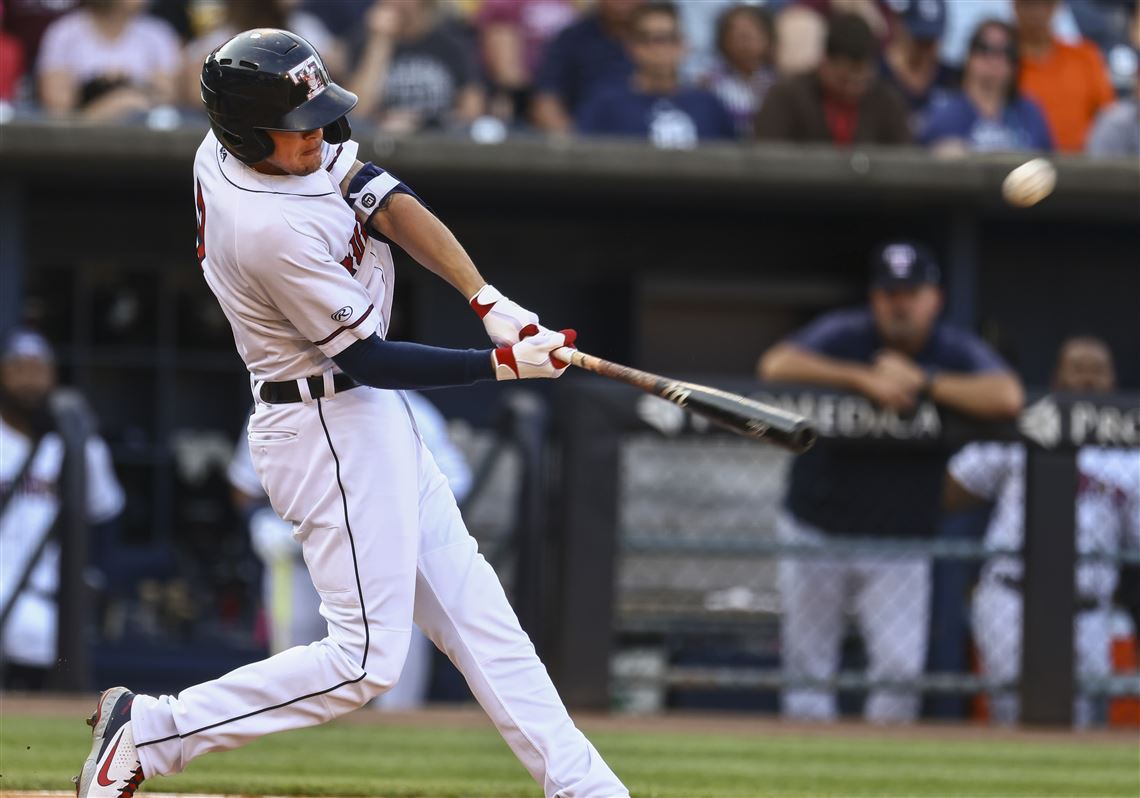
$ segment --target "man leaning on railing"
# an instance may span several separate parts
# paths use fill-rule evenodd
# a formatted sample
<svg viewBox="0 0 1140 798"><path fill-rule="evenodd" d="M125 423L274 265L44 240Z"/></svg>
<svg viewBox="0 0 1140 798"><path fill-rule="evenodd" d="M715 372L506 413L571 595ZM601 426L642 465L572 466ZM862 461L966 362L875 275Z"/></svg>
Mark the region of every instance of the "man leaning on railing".
<svg viewBox="0 0 1140 798"><path fill-rule="evenodd" d="M923 397L981 420L1014 419L1024 403L1021 382L995 352L973 334L938 320L943 304L938 265L929 250L910 242L895 242L879 248L873 256L869 307L831 312L767 351L759 362L758 374L763 381L822 385L863 394L881 406L905 414ZM868 656L868 678L881 686L872 690L864 710L868 720L905 723L917 717L918 697L913 691L888 685L920 676L926 658L930 599L930 558L922 555L814 556L782 559L780 567L782 657L786 681L782 710L791 717L832 720L837 714L834 692L827 687L837 672L846 610L850 604L857 615ZM784 542L819 546L824 555L829 540L850 536L911 541L936 535L942 478L948 454L939 450L875 450L825 439L795 461L777 531Z"/></svg>

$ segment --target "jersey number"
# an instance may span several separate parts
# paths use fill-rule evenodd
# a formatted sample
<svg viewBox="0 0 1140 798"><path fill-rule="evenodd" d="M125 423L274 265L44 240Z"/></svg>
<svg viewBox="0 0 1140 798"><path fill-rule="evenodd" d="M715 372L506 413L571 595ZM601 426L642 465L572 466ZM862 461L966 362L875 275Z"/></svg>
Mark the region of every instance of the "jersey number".
<svg viewBox="0 0 1140 798"><path fill-rule="evenodd" d="M359 220L358 220L349 243L351 253L341 260L341 264L351 275L355 276L357 272L356 266L359 265L367 249L366 235L363 226Z"/></svg>
<svg viewBox="0 0 1140 798"><path fill-rule="evenodd" d="M206 211L202 189L199 181L196 180L196 203L197 225L197 258L201 267L206 256L205 245Z"/></svg>

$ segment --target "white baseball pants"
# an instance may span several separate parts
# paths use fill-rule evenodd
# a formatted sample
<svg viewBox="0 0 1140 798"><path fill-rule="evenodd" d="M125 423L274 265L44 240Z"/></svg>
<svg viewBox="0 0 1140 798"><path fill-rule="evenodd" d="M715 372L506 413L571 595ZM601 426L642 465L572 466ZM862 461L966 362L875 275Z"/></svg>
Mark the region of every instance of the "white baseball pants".
<svg viewBox="0 0 1140 798"><path fill-rule="evenodd" d="M353 711L393 686L401 675L414 621L453 661L512 750L549 798L604 798L628 796L627 790L573 723L504 594L497 577L466 530L447 483L416 431L401 393L360 387L323 399L280 405L257 404L248 426L253 463L276 512L293 524L328 624L327 636L170 696L138 696L131 712L136 743L146 777L178 773L194 758L208 752L235 748L267 734L318 724Z"/></svg>
<svg viewBox="0 0 1140 798"><path fill-rule="evenodd" d="M1020 677L1023 627L1023 597L1019 591L990 578L984 578L975 592L972 607L972 627L984 676L1002 681L1015 681ZM1108 597L1101 608L1077 613L1074 620L1075 678L1080 679L1109 676L1111 670L1111 616ZM990 696L990 714L993 721L1000 724L1015 724L1019 716L1019 701L1016 689L994 691ZM1088 696L1078 696L1074 700L1074 724L1083 728L1097 720L1094 702Z"/></svg>
<svg viewBox="0 0 1140 798"><path fill-rule="evenodd" d="M927 651L931 581L929 558L909 556L797 556L783 557L779 564L779 583L783 611L781 615L781 648L784 673L788 679L828 680L837 674L848 608L855 611L869 659L868 678L891 681L909 679L922 675ZM883 723L915 721L919 708L919 697L913 690L872 689L863 712L868 721ZM838 715L834 690L791 686L782 693L782 709L788 717L831 721ZM777 519L777 534L782 542L826 546L827 535L784 511Z"/></svg>
<svg viewBox="0 0 1140 798"><path fill-rule="evenodd" d="M263 600L271 618L270 635L272 652L276 653L295 646L304 646L327 635L328 626L320 611L321 600L313 585L306 566L303 561L288 554L267 566L263 585ZM422 707L430 686L433 646L418 628L413 625L408 651L400 678L394 686L377 696L370 707L390 711L409 711Z"/></svg>

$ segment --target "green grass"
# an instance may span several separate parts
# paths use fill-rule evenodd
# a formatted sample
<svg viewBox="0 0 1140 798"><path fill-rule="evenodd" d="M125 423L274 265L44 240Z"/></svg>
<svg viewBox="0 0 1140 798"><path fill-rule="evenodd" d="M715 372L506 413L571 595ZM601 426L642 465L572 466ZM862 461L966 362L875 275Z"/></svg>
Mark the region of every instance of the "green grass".
<svg viewBox="0 0 1140 798"><path fill-rule="evenodd" d="M823 737L699 735L609 732L592 734L592 739L638 798L740 798L755 796L873 796L877 798L941 796L1062 796L1072 798L1140 795L1140 752L1129 742L983 741ZM436 729L353 724L335 724L266 738L240 750L199 758L180 776L146 782L144 791L407 798L533 798L541 793L493 731L477 729ZM88 748L87 728L78 720L4 714L0 722L0 790L67 790Z"/></svg>

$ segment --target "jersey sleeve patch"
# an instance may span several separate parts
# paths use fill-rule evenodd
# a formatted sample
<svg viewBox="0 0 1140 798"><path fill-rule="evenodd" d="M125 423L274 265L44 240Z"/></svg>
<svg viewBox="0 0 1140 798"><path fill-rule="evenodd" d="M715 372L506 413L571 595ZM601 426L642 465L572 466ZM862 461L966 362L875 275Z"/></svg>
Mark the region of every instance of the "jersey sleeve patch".
<svg viewBox="0 0 1140 798"><path fill-rule="evenodd" d="M355 329L370 316L374 309L374 305L369 305L361 315L354 321L339 327L326 337L319 341L313 343L319 347L327 344L343 332ZM346 306L331 314L331 318L335 321L345 321L352 317L352 307Z"/></svg>

